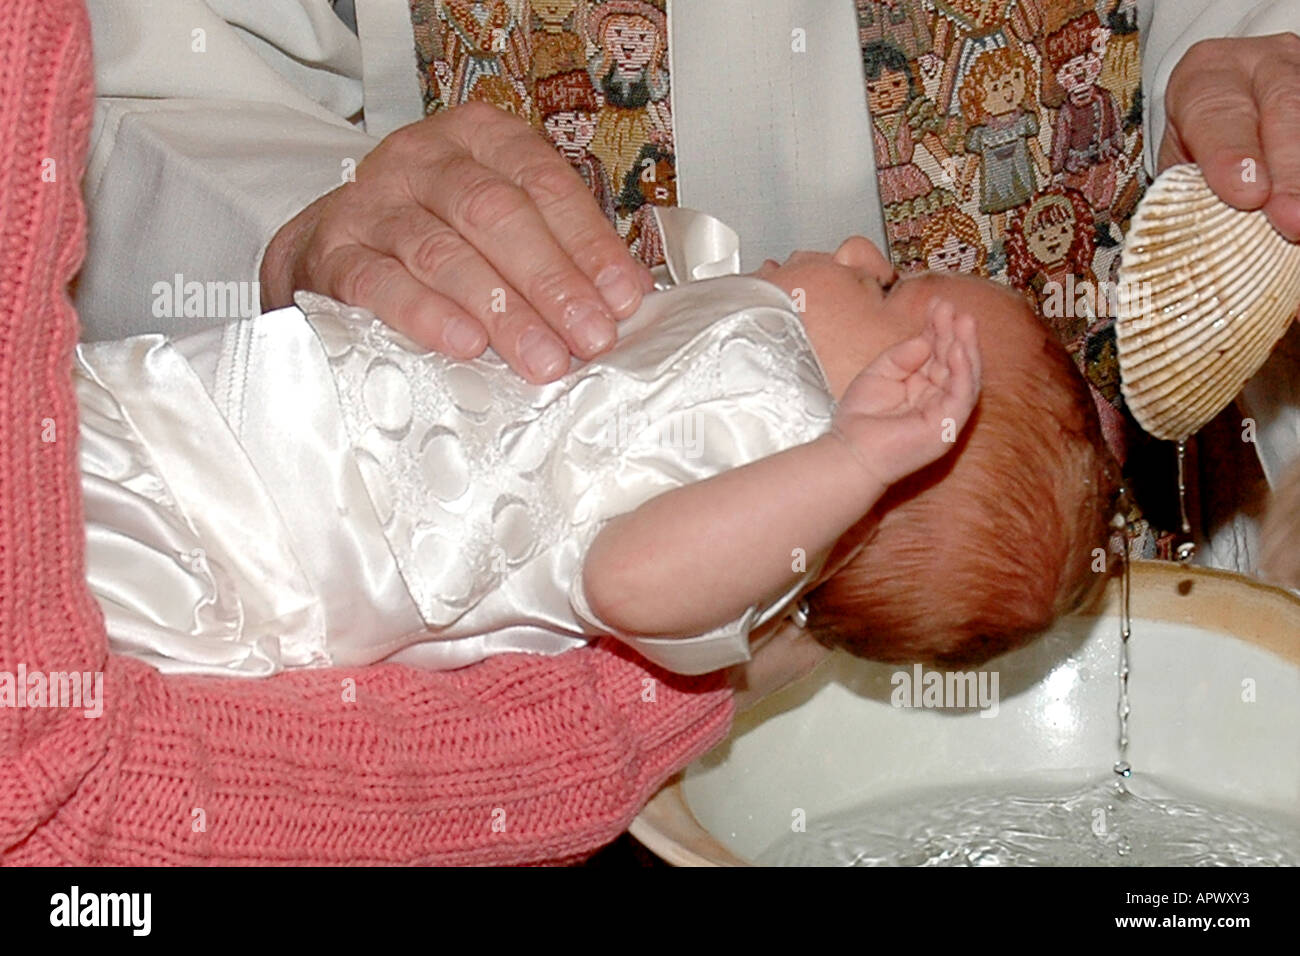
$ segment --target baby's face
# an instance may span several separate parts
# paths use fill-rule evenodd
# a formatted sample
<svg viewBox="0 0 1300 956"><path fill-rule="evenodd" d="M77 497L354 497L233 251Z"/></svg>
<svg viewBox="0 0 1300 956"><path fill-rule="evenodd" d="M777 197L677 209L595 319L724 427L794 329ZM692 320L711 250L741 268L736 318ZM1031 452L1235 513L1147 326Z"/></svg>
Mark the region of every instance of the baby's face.
<svg viewBox="0 0 1300 956"><path fill-rule="evenodd" d="M802 308L801 316L836 398L842 397L849 383L870 361L895 344L923 331L930 302L937 298L950 300L958 312L973 316L984 352L1003 355L1018 345L1040 349L1045 332L1037 321L1024 321L1028 310L1023 298L1005 287L982 278L941 272L924 273L898 278L888 260L871 241L857 235L844 241L833 254L799 251L790 256L783 265L769 259L754 275L784 289Z"/></svg>

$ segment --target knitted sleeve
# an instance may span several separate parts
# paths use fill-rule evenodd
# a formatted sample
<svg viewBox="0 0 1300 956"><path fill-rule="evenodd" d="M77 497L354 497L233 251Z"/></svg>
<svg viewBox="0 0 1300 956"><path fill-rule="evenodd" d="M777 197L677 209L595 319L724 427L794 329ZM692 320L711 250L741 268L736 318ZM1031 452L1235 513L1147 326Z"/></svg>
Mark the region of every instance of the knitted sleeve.
<svg viewBox="0 0 1300 956"><path fill-rule="evenodd" d="M85 585L74 400L70 372L77 323L66 290L84 252L84 217L79 194L91 103L90 43L85 11L76 0L12 0L0 26L0 459L0 863L154 864L177 863L380 863L508 864L579 859L619 834L662 781L722 738L732 717L732 698L720 674L687 679L645 666L613 640L555 657L504 655L456 672L424 672L390 665L354 670L299 671L262 681L165 677L139 661L108 655L100 613ZM102 679L96 705L64 706L74 684L92 689Z"/></svg>

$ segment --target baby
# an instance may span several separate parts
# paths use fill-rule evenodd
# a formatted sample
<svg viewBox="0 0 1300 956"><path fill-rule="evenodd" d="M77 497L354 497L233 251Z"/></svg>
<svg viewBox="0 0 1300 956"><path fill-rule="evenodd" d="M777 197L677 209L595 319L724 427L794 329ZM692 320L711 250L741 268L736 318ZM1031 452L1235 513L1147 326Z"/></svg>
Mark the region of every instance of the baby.
<svg viewBox="0 0 1300 956"><path fill-rule="evenodd" d="M174 341L155 335L78 347L88 573L115 648L171 671L263 676L288 668L392 661L451 669L503 652L558 653L610 632L662 667L692 675L750 660L750 642L794 630L874 659L977 662L1021 644L1085 598L1104 576L1092 572L1093 549L1104 546L1115 484L1087 388L1020 296L982 280L938 273L899 280L874 244L854 236L832 254L798 253L753 274L694 281L654 294L621 326L618 346L548 385L525 384L492 354L467 363L420 351L369 315L320 296L300 294L299 305Z"/></svg>

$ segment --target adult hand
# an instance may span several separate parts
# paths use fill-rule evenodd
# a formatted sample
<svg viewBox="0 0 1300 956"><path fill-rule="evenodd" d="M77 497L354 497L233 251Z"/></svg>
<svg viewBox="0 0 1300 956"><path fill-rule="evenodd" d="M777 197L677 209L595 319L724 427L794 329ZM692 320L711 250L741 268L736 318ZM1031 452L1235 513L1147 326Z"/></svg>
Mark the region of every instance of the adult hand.
<svg viewBox="0 0 1300 956"><path fill-rule="evenodd" d="M1300 461L1289 468L1275 489L1260 525L1259 576L1264 580L1287 588L1300 589L1300 556L1294 544L1300 539Z"/></svg>
<svg viewBox="0 0 1300 956"><path fill-rule="evenodd" d="M1191 47L1174 69L1166 90L1167 123L1158 157L1159 170L1178 163L1195 162L1200 166L1210 187L1227 203L1242 210L1262 209L1279 232L1293 241L1300 239L1300 91L1300 35L1287 33L1255 38L1226 38L1201 41Z"/></svg>
<svg viewBox="0 0 1300 956"><path fill-rule="evenodd" d="M767 697L811 672L830 654L830 650L816 641L810 633L800 628L787 618L777 622L772 622L763 629L764 636L751 635L751 660L727 669L727 678L735 693L734 698L736 713L743 712Z"/></svg>
<svg viewBox="0 0 1300 956"><path fill-rule="evenodd" d="M525 121L486 103L469 103L394 131L357 165L356 176L306 208L276 232L259 269L264 309L288 305L296 289L315 291L370 310L418 344L464 359L479 355L489 343L510 366L533 383L551 381L568 370L570 352L587 359L609 348L617 337L616 319L631 315L654 284L648 269L633 259L574 168Z"/></svg>

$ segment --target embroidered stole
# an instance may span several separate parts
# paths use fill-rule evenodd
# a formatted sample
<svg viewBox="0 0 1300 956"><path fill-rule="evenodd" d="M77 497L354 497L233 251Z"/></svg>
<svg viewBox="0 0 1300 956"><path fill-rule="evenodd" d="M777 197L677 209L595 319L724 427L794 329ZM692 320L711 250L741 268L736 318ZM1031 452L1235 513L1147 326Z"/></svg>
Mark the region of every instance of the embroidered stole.
<svg viewBox="0 0 1300 956"><path fill-rule="evenodd" d="M663 250L651 205L676 206L675 159L669 92L667 20L663 0L410 0L425 115L471 100L485 100L528 119L574 165L635 256L652 266L663 262Z"/></svg>

